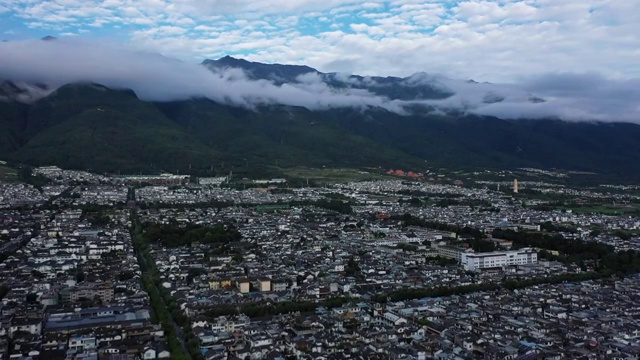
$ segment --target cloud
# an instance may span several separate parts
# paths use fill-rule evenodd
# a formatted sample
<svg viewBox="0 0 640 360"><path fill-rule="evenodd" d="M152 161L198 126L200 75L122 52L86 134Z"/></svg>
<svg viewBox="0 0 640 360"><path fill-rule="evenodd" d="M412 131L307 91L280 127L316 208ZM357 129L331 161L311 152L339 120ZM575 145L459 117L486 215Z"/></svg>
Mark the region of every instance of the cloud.
<svg viewBox="0 0 640 360"><path fill-rule="evenodd" d="M548 72L599 72L608 77L640 78L640 38L634 34L640 33L640 1L623 0L374 0L364 3L353 0L210 0L0 0L0 8L10 9L0 14L0 32L12 27L38 38L49 32L53 35L88 32L102 36L106 34L140 48L189 61L206 57L218 57L230 53L257 61L288 63L304 63L324 71L357 72L368 75L406 76L419 71L438 72L454 77L493 81L512 82L520 76Z"/></svg>
<svg viewBox="0 0 640 360"><path fill-rule="evenodd" d="M0 80L10 80L22 83L45 84L54 89L64 84L76 82L92 82L115 88L131 88L142 100L159 101L182 100L197 97L205 97L221 103L252 108L260 104L280 104L305 107L314 110L342 107L359 108L378 107L405 115L409 105L424 104L438 113L454 111L512 119L554 118L573 121L583 120L640 122L640 79L619 80L607 78L596 73L560 73L526 77L518 83L493 84L454 79L440 75L417 73L401 81L400 85L409 88L427 87L451 96L436 100L400 100L384 96L387 80L370 77L359 78L342 73L328 75L309 73L301 75L294 81L279 86L270 80L251 80L242 70L233 68L212 71L201 65L169 58L155 53L145 52L107 42L98 43L79 38L68 38L52 41L17 41L0 43ZM333 87L327 83L342 82L345 86Z"/></svg>
<svg viewBox="0 0 640 360"><path fill-rule="evenodd" d="M278 85L266 80L249 80L240 69L229 69L213 72L201 65L183 62L156 54L125 49L112 44L97 44L77 39L59 39L55 41L28 41L0 43L0 53L4 55L0 66L0 79L34 83L44 83L54 89L64 84L78 82L92 82L115 88L131 88L143 100L159 101L180 100L198 97L206 97L221 103L250 107L260 104L281 104L306 107L310 109L324 109L332 107L381 107L398 112L403 111L396 102L359 90L334 90L310 75L301 83Z"/></svg>

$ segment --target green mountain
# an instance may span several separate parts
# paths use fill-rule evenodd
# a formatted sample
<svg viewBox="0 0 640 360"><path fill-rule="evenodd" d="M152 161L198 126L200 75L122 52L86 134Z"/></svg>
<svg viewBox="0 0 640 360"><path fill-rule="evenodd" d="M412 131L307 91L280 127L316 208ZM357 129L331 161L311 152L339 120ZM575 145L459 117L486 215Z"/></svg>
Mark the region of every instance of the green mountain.
<svg viewBox="0 0 640 360"><path fill-rule="evenodd" d="M208 146L222 153L229 154L231 160L242 160L250 165L270 165L283 167L298 166L384 166L403 165L408 166L417 164L421 160L395 149L391 146L384 146L366 137L348 132L338 124L326 120L323 113L315 112L299 107L274 106L257 108L255 111L221 105L205 99L198 99L182 102L160 103L156 104L165 115Z"/></svg>
<svg viewBox="0 0 640 360"><path fill-rule="evenodd" d="M453 112L431 116L417 105L409 115L401 115L379 108L335 108L322 111L312 111L305 108L279 105L261 106L251 110L225 105L205 99L153 103L140 100L132 90L113 90L97 84L68 84L30 105L16 101L15 87L0 85L0 159L37 165L57 165L67 168L89 169L100 172L157 172L164 171L200 174L225 174L229 172L256 176L277 175L283 166L400 168L419 172L428 167L509 169L519 167L555 168L602 173L623 177L640 178L640 126L626 123L566 122L554 120L504 120L492 117L471 116ZM217 72L229 67L241 67L253 79L268 79L276 83L294 82L302 75L312 72L330 86L362 89L393 99L431 99L452 96L438 78L420 74L407 78L344 77L338 74L323 74L309 67L259 64L227 57L219 60L207 60L204 65ZM500 97L485 96L485 102L500 102ZM531 96L529 102L545 101Z"/></svg>
<svg viewBox="0 0 640 360"><path fill-rule="evenodd" d="M330 119L352 133L360 135L426 160L435 165L480 168L509 169L521 167L553 168L628 176L640 176L640 147L636 140L640 134L640 125L625 123L568 122L556 120L504 120L492 117L467 116L461 117L450 116L428 117L415 115L402 116L384 111L378 111L366 118L351 110L339 110L331 113Z"/></svg>
<svg viewBox="0 0 640 360"><path fill-rule="evenodd" d="M277 106L260 108L256 111L224 106L205 99L197 99L179 102L155 103L141 101L132 91L115 90L94 84L70 84L60 88L48 96L28 106L15 102L0 102L0 111L4 110L1 125L11 126L15 133L15 140L3 142L4 147L0 149L0 158L35 165L48 165L53 164L67 168L88 169L100 172L164 171L205 174L233 172L276 175L274 168L303 165L316 166L391 166L395 164L415 165L419 160L392 148L381 146L368 138L346 132L339 125L324 121L321 116L303 108Z"/></svg>
<svg viewBox="0 0 640 360"><path fill-rule="evenodd" d="M24 117L27 107L20 103L14 102L6 102L0 101L0 154L7 153L21 146L21 134L22 132L20 119Z"/></svg>
<svg viewBox="0 0 640 360"><path fill-rule="evenodd" d="M14 119L13 124L19 124L21 132L17 138L22 139L8 151L4 148L5 158L34 165L54 164L67 168L90 169L97 171L121 172L140 171L174 171L178 169L186 170L190 166L203 167L220 162L222 156L182 130L178 125L168 119L152 104L140 101L132 91L118 91L94 84L75 84L62 87L50 95L38 101Z"/></svg>

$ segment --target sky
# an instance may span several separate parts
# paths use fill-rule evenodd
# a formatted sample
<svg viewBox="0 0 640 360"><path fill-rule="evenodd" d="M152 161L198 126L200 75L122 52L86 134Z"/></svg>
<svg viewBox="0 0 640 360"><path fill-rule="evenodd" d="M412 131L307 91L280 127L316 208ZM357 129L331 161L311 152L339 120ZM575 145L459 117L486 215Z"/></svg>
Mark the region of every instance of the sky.
<svg viewBox="0 0 640 360"><path fill-rule="evenodd" d="M60 37L79 37L100 41L112 41L192 62L229 55L256 61L309 65L320 70L375 75L407 76L420 71L442 74L456 78L471 78L478 81L509 82L534 74L559 72L598 73L610 78L625 79L640 77L640 3L636 0L395 0L387 1L311 0L0 0L0 38L8 40L34 39L49 35Z"/></svg>
<svg viewBox="0 0 640 360"><path fill-rule="evenodd" d="M260 103L280 103L316 109L339 106L379 106L401 113L405 103L356 89L335 90L313 77L280 86L268 81L253 81L234 69L213 73L198 65L205 58L215 59L227 55L268 63L305 64L324 72L384 76L390 75L423 79L422 73L438 74L439 85L456 94L446 100L425 103L440 109L463 109L469 112L506 118L558 118L566 120L588 120L640 122L640 23L640 0L421 0L402 0L358 2L349 0L36 0L0 0L0 39L7 41L0 43L0 79L48 83L53 87L76 81L92 81L115 87L131 88L144 100L173 100L200 96L235 105L250 106ZM504 97L506 101L488 104L482 101L488 96ZM59 40L46 42L36 39L53 35ZM544 98L544 103L530 103L531 96ZM482 83L470 84L466 79L473 79Z"/></svg>

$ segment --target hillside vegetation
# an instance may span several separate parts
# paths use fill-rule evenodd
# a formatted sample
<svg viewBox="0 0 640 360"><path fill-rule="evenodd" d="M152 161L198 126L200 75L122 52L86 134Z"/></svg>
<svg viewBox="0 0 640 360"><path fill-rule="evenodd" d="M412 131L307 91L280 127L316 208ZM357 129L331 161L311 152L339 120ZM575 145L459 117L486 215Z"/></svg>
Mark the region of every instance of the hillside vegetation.
<svg viewBox="0 0 640 360"><path fill-rule="evenodd" d="M618 123L572 123L552 120L518 121L484 117L444 115L422 115L416 110L413 115L403 116L380 109L359 110L341 109L318 111L286 106L265 106L252 110L222 105L206 99L156 103L141 101L132 91L111 89L95 84L69 84L31 105L0 100L0 158L33 165L58 165L63 167L115 173L167 171L200 175L233 174L256 176L275 176L284 174L283 168L305 167L322 168L358 167L391 168L420 171L427 167L512 169L518 167L555 168L593 172L631 178L640 176L640 125Z"/></svg>

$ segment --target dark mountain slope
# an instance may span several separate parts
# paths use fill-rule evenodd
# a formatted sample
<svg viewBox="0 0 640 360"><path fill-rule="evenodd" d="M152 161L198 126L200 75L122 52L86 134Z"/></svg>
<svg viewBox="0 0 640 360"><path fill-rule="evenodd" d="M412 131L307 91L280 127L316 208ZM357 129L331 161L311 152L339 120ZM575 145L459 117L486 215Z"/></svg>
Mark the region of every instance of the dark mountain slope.
<svg viewBox="0 0 640 360"><path fill-rule="evenodd" d="M246 60L234 58L229 56L226 56L217 60L206 59L201 63L210 69L216 69L235 68L244 70L251 79L267 79L272 80L278 84L293 82L298 76L309 73L318 73L317 70L307 66L274 64L267 64L255 62L250 62Z"/></svg>
<svg viewBox="0 0 640 360"><path fill-rule="evenodd" d="M299 76L307 74L316 74L324 83L333 88L342 89L347 88L367 90L374 94L392 99L408 100L425 99L441 99L453 95L452 91L438 81L436 77L431 77L425 73L420 73L408 78L371 76L367 77L356 75L348 75L333 73L322 73L313 68L307 66L274 64L268 64L248 61L227 56L217 60L206 59L202 64L212 70L220 70L230 68L243 69L249 78L255 80L260 79L269 80L279 85L286 83L292 83L299 82Z"/></svg>
<svg viewBox="0 0 640 360"><path fill-rule="evenodd" d="M27 106L17 102L0 101L0 157L3 157L22 146L24 142L23 135L23 131L24 119L26 118Z"/></svg>
<svg viewBox="0 0 640 360"><path fill-rule="evenodd" d="M616 123L576 123L552 120L504 120L495 118L474 116L458 117L401 116L383 111L375 111L364 118L360 113L349 110L327 112L327 118L339 124L350 131L385 144L394 144L397 149L439 165L508 168L528 166L546 168L557 168L608 173L640 175L640 145L635 141L640 135L640 126L634 124Z"/></svg>
<svg viewBox="0 0 640 360"><path fill-rule="evenodd" d="M640 177L640 126L633 124L609 123L574 123L550 120L520 121L455 114L431 116L417 106L411 115L403 116L380 109L370 108L366 110L340 109L313 111L303 108L276 105L259 107L255 110L225 106L205 99L160 103L143 102L131 91L112 90L100 85L73 84L62 87L48 96L30 105L21 104L5 97L0 103L0 158L37 165L55 165L112 172L151 171L191 172L200 174L227 173L231 170L249 175L275 175L278 166L375 166L421 170L426 164L456 168L487 168L500 169L520 167L557 168L571 170L588 171L627 177ZM280 65L280 75L308 70ZM271 67L266 65L262 68L269 72Z"/></svg>
<svg viewBox="0 0 640 360"><path fill-rule="evenodd" d="M159 115L156 109L150 104L145 103L139 100L132 90L114 90L98 84L70 84L61 87L46 97L36 102L30 107L25 124L26 137L31 138L41 131L65 121L90 109L95 110L110 109L126 113L133 117L150 120Z"/></svg>
<svg viewBox="0 0 640 360"><path fill-rule="evenodd" d="M220 105L205 99L156 104L166 115L206 144L220 152L229 154L239 160L253 164L288 166L387 166L402 164L415 166L420 160L361 136L346 132L337 124L325 121L320 113L316 113L303 108L279 106L263 107L254 111Z"/></svg>
<svg viewBox="0 0 640 360"><path fill-rule="evenodd" d="M151 104L140 101L132 91L118 91L95 85L68 85L36 103L29 109L25 124L23 136L28 141L9 157L13 160L38 165L54 164L69 168L92 169L98 171L124 172L140 170L151 171L188 171L190 166L194 168L207 168L221 160L220 155L191 136L183 132L181 128L169 120Z"/></svg>

